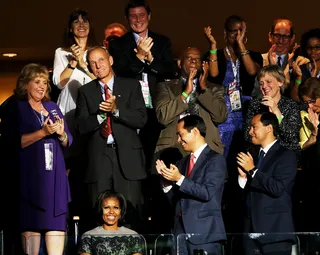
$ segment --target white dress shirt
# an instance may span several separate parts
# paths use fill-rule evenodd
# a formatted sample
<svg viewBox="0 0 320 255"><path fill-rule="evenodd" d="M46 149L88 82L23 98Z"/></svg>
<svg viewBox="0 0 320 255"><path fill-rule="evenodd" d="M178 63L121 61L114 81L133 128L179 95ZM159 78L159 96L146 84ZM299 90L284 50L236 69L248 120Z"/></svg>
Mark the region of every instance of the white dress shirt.
<svg viewBox="0 0 320 255"><path fill-rule="evenodd" d="M200 155L207 145L207 143L206 143L199 148L193 153L190 153L194 155L194 164L195 166L196 162ZM181 185L185 178L186 177L182 175L178 181L177 180L176 185L181 186ZM163 187L163 190L166 194L172 187L172 185L168 185L170 186Z"/></svg>
<svg viewBox="0 0 320 255"><path fill-rule="evenodd" d="M264 157L265 157L270 148L278 141L276 140L266 146L265 148L260 148L259 155L261 151L261 150L265 152ZM240 187L243 188L245 187L247 180L247 178L241 178L239 174L238 178L238 182ZM253 172L252 179L258 170L259 169L257 169Z"/></svg>

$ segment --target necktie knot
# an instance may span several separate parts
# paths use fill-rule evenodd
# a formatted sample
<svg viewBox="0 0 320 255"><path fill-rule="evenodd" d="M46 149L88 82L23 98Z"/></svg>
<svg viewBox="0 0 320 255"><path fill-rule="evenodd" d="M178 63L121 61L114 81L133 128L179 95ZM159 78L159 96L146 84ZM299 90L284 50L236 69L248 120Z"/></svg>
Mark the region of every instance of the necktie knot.
<svg viewBox="0 0 320 255"><path fill-rule="evenodd" d="M281 68L281 60L282 62L281 56L278 56L277 63Z"/></svg>
<svg viewBox="0 0 320 255"><path fill-rule="evenodd" d="M105 96L105 100L108 100L110 97L109 89L107 84L104 84Z"/></svg>
<svg viewBox="0 0 320 255"><path fill-rule="evenodd" d="M194 154L190 154L189 164L188 166L187 177L189 177L191 173L195 163L194 162L195 158Z"/></svg>

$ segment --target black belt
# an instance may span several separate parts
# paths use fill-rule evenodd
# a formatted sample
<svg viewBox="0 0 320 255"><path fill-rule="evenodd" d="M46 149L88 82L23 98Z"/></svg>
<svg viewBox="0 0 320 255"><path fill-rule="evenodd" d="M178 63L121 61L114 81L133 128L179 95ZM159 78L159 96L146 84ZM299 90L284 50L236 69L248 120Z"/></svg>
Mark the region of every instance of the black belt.
<svg viewBox="0 0 320 255"><path fill-rule="evenodd" d="M107 144L106 146L113 149L117 149L115 148L117 147L115 143L111 143L113 144Z"/></svg>

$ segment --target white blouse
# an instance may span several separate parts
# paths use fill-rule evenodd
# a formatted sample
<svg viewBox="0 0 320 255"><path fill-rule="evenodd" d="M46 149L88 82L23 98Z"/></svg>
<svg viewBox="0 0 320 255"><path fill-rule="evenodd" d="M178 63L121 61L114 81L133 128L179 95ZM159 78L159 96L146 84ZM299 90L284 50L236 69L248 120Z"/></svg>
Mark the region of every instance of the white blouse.
<svg viewBox="0 0 320 255"><path fill-rule="evenodd" d="M55 52L54 64L53 69L53 82L58 88L62 90L59 96L57 103L63 114L65 115L76 108L76 103L78 88L92 80L85 72L76 68L74 69L70 78L66 85L63 88L60 83L60 76L61 74L69 63L69 59L72 57L72 53L64 50L62 48L58 48ZM84 61L86 61L87 50L84 54ZM74 114L70 114L73 116L65 116L73 119Z"/></svg>

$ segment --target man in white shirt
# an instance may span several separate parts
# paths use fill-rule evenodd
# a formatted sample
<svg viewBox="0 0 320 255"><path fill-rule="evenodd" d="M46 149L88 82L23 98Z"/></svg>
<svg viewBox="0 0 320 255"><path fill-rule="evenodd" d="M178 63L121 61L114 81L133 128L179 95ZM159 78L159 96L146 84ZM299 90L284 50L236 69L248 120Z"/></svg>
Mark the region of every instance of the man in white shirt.
<svg viewBox="0 0 320 255"><path fill-rule="evenodd" d="M258 250L264 254L291 254L293 239L293 235L289 234L274 234L277 233L285 233L294 232L292 213L292 189L297 169L295 153L281 146L277 139L279 128L278 120L275 114L268 112L257 115L252 119L250 133L253 144L260 145L259 157L255 161L249 152L246 153L242 152L238 154L237 158L239 178L238 181L241 188L243 188L246 194L246 208L244 224L244 233L263 233L254 239L250 234L244 238L244 244L245 254L254 254Z"/></svg>
<svg viewBox="0 0 320 255"><path fill-rule="evenodd" d="M179 254L193 254L195 249L201 249L210 254L221 254L221 247L219 242L226 239L225 230L221 212L221 203L222 195L226 173L226 163L223 155L211 150L205 140L206 130L206 126L202 118L196 115L189 115L178 120L177 129L178 141L185 150L191 154L186 156L175 165L171 164L167 167L163 161L157 160L156 164L157 172L162 176L163 184L163 189L175 208L175 220L173 229L173 233L177 236L180 241L185 240L186 234L195 234L186 241L178 243Z"/></svg>

